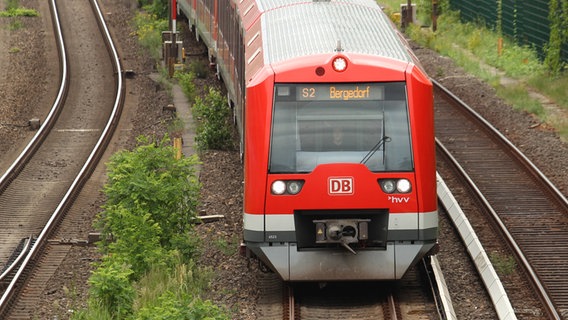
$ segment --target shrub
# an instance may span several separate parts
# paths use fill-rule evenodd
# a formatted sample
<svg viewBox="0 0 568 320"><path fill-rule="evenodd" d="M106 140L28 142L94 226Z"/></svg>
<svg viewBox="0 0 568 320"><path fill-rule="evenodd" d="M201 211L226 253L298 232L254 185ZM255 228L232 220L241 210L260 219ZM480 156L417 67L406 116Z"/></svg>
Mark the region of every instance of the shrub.
<svg viewBox="0 0 568 320"><path fill-rule="evenodd" d="M226 320L230 319L221 309L213 304L209 300L204 301L199 298L195 298L187 294L181 294L175 295L171 292L168 291L159 297L156 303L150 307L146 307L140 310L136 317L137 320L198 320L202 319L207 320Z"/></svg>
<svg viewBox="0 0 568 320"><path fill-rule="evenodd" d="M104 208L109 211L102 213L96 223L107 239L109 235L128 237L128 232L139 232L136 226L137 223L143 224L146 235L142 235L142 240L146 237L149 241L156 237L160 246L167 250L175 250L174 243L179 245L184 239L189 239L188 233L191 229L196 218L196 212L198 203L199 187L194 167L198 162L195 156L175 160L175 149L170 144L170 140L166 137L161 142L149 143L148 138L140 138L138 143L147 143L137 147L133 152L123 151L112 156L109 165L109 178L104 190L108 199ZM184 249L187 254L191 254L192 250L185 245Z"/></svg>
<svg viewBox="0 0 568 320"><path fill-rule="evenodd" d="M130 280L136 280L149 270L151 266L161 264L164 268L167 264L167 252L160 244L163 233L158 223L152 219L152 215L147 211L140 208L133 208L127 209L120 205L106 207L105 213L105 217L108 222L112 224L112 233L114 241L107 244L108 252L112 253L113 259L119 259L124 263L131 266L132 273Z"/></svg>
<svg viewBox="0 0 568 320"><path fill-rule="evenodd" d="M177 79L179 85L188 100L188 101L192 102L195 101L196 94L196 90L194 82L195 76L195 74L191 72L179 72L179 71L174 73L174 78Z"/></svg>
<svg viewBox="0 0 568 320"><path fill-rule="evenodd" d="M113 315L119 319L123 318L132 312L132 303L135 297L135 291L131 284L130 277L133 272L127 265L109 258L104 261L101 267L95 270L89 279L90 289L89 305L96 309L102 309Z"/></svg>
<svg viewBox="0 0 568 320"><path fill-rule="evenodd" d="M205 99L197 98L193 108L194 117L198 120L196 135L197 148L200 150L208 149L229 150L234 148L232 140L232 127L230 123L230 111L226 98L222 96L218 90L213 89L209 89L209 92Z"/></svg>
<svg viewBox="0 0 568 320"><path fill-rule="evenodd" d="M171 272L166 272L162 269L155 268L138 284L143 289L135 304L139 307L135 312L135 319L170 319L181 320L206 319L217 320L229 319L226 315L225 311L208 301L204 301L200 297L201 290L205 287L210 277L207 270L198 269L195 263L184 264L180 262Z"/></svg>
<svg viewBox="0 0 568 320"><path fill-rule="evenodd" d="M156 60L160 59L162 48L162 31L168 30L168 20L164 19L158 19L156 15L145 13L138 13L134 20L139 43L144 47L148 49L152 57Z"/></svg>
<svg viewBox="0 0 568 320"><path fill-rule="evenodd" d="M190 64L190 69L192 73L196 76L201 79L203 79L207 77L209 71L208 69L208 65L201 60L199 59L194 59Z"/></svg>

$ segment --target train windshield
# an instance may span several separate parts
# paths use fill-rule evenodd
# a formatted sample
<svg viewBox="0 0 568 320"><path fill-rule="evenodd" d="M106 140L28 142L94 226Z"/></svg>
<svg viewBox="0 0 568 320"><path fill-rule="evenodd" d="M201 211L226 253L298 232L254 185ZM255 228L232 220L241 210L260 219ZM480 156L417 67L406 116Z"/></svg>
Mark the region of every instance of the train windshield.
<svg viewBox="0 0 568 320"><path fill-rule="evenodd" d="M413 166L405 82L389 83L310 84L279 84L275 86L269 169L269 173L310 173L318 164L333 163L364 163L372 172L405 171L413 171Z"/></svg>

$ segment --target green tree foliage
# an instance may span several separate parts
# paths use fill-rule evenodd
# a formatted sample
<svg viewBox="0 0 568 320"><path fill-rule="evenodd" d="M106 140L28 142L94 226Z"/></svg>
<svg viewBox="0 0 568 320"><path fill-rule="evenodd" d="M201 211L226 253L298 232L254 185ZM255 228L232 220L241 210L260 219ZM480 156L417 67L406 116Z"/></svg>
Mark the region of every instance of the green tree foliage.
<svg viewBox="0 0 568 320"><path fill-rule="evenodd" d="M231 111L228 105L226 98L217 90L210 88L207 96L203 99L197 96L193 109L194 116L199 121L196 131L196 140L198 149L202 150L206 149L229 150L234 148L232 140L232 127L230 123L230 115Z"/></svg>
<svg viewBox="0 0 568 320"><path fill-rule="evenodd" d="M549 6L550 35L548 44L545 47L546 56L544 62L547 67L552 74L557 75L563 70L564 66L561 55L562 45L568 42L568 0L550 0Z"/></svg>

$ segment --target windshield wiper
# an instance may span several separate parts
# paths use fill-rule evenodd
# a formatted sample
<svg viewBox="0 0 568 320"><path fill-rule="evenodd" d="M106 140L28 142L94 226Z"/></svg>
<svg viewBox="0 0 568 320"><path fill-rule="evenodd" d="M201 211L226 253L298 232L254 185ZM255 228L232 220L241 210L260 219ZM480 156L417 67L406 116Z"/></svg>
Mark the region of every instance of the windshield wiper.
<svg viewBox="0 0 568 320"><path fill-rule="evenodd" d="M366 163L384 144L384 143L392 141L391 140L391 138L387 136L383 136L369 151L360 162L362 164L366 164Z"/></svg>

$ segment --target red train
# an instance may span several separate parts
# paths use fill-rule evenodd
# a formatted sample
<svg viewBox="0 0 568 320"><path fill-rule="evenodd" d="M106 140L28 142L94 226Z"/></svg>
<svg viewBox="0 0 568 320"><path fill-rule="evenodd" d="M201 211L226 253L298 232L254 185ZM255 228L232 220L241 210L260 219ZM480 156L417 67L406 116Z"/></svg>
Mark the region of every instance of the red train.
<svg viewBox="0 0 568 320"><path fill-rule="evenodd" d="M438 230L432 85L405 41L374 0L178 0L178 7L209 48L210 55L226 85L240 134L244 165L245 188L244 197L244 242L248 254L255 256L285 280L292 281L377 280L400 279L410 267L436 247Z"/></svg>

